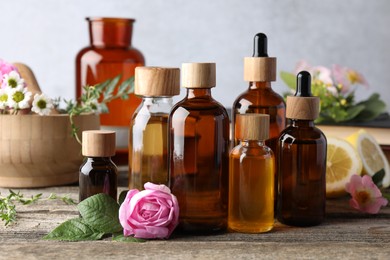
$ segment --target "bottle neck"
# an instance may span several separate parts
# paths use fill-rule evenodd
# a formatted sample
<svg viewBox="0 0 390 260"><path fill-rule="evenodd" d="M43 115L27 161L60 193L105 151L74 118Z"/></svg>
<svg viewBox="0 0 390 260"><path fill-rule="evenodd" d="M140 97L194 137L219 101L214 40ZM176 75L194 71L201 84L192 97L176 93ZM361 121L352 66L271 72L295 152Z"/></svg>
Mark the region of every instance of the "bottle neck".
<svg viewBox="0 0 390 260"><path fill-rule="evenodd" d="M87 160L87 161L92 162L111 162L111 157L94 157L86 156Z"/></svg>
<svg viewBox="0 0 390 260"><path fill-rule="evenodd" d="M263 140L241 140L240 142L242 146L248 147L252 147L263 146L265 145L265 141Z"/></svg>
<svg viewBox="0 0 390 260"><path fill-rule="evenodd" d="M271 82L249 82L249 89L255 90L256 89L268 89L272 90L271 86Z"/></svg>
<svg viewBox="0 0 390 260"><path fill-rule="evenodd" d="M211 93L211 89L209 88L188 88L187 91L187 99L199 98L203 98L208 99L212 98Z"/></svg>
<svg viewBox="0 0 390 260"><path fill-rule="evenodd" d="M95 47L108 47L125 48L131 46L132 32L132 27L135 20L130 19L114 18L87 18L89 25L90 44Z"/></svg>
<svg viewBox="0 0 390 260"><path fill-rule="evenodd" d="M141 106L143 109L147 109L150 113L169 113L171 109L173 104L173 100L172 97L143 97L142 103Z"/></svg>
<svg viewBox="0 0 390 260"><path fill-rule="evenodd" d="M303 120L291 119L291 126L296 127L314 127L315 125L314 126L314 121L312 120Z"/></svg>

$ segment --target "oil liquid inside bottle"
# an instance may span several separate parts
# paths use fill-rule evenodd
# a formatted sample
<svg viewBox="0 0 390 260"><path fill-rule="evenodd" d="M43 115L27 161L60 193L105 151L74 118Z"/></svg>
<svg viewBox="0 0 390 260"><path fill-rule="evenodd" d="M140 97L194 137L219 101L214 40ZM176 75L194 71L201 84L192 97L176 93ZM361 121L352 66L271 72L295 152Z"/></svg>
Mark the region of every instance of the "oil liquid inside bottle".
<svg viewBox="0 0 390 260"><path fill-rule="evenodd" d="M259 233L266 232L272 229L274 225L274 170L275 172L274 158L268 147L262 147L255 145L258 147L248 147L238 146L234 148L230 155L229 196L229 212L228 225L229 229L240 232L249 233Z"/></svg>
<svg viewBox="0 0 390 260"><path fill-rule="evenodd" d="M170 142L170 185L172 192L178 199L180 207L180 221L179 228L184 231L206 233L225 230L227 226L228 188L228 159L229 137L229 120L226 111L221 105L206 94L205 96L181 101L172 109L170 120L171 137ZM192 91L199 94L206 93L210 94L210 89L197 89Z"/></svg>
<svg viewBox="0 0 390 260"><path fill-rule="evenodd" d="M104 193L110 196L117 201L117 171L116 167L109 158L103 157L92 157L87 158L83 165L81 166L79 176L79 185L80 189L79 196L79 202L89 197L100 193Z"/></svg>
<svg viewBox="0 0 390 260"><path fill-rule="evenodd" d="M167 154L168 146L167 142L168 136L168 114L155 114L148 116L142 116L138 113L137 118L138 122L134 124L129 133L134 136L133 137L129 145L130 156L129 159L130 166L129 177L129 188L143 189L143 183L150 182L157 184L163 184L168 185L168 161Z"/></svg>

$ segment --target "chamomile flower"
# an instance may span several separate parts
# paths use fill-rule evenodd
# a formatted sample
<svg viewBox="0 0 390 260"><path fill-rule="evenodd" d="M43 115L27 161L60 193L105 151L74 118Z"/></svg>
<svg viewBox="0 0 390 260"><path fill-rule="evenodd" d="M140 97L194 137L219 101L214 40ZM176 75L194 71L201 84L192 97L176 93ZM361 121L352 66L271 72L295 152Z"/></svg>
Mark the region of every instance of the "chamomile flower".
<svg viewBox="0 0 390 260"><path fill-rule="evenodd" d="M6 88L8 87L13 89L22 90L24 87L24 79L21 78L18 72L14 71L11 71L10 73L3 75L3 77L2 88Z"/></svg>
<svg viewBox="0 0 390 260"><path fill-rule="evenodd" d="M42 116L45 115L49 115L53 107L53 103L52 99L48 97L44 94L35 94L34 99L32 105L32 111Z"/></svg>
<svg viewBox="0 0 390 260"><path fill-rule="evenodd" d="M17 110L22 109L29 108L29 101L31 97L32 93L28 91L27 90L26 88L22 89L13 88L8 91L8 105L11 109L15 109Z"/></svg>
<svg viewBox="0 0 390 260"><path fill-rule="evenodd" d="M6 90L7 89L4 89L0 88L0 109L5 109L8 105L8 94Z"/></svg>

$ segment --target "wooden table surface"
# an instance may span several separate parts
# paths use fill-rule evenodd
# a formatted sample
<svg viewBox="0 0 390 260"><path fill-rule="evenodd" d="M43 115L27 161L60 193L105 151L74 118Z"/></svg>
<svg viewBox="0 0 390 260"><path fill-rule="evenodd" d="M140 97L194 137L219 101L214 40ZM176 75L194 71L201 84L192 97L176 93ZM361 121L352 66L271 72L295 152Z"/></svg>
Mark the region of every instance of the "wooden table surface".
<svg viewBox="0 0 390 260"><path fill-rule="evenodd" d="M367 215L351 209L348 204L348 198L327 201L327 214L325 222L318 226L307 228L290 227L277 223L273 231L265 234L250 234L228 233L210 236L188 236L175 234L169 240L159 241L148 241L144 243L134 243L112 242L109 237L101 241L69 242L46 241L41 238L63 221L79 216L75 205L67 205L57 200L41 200L32 205L17 205L17 223L6 227L0 222L0 259L125 259L129 258L176 259L187 259L191 258L206 259L341 259L390 259L390 207L382 208L378 215ZM43 193L43 197L48 197L51 192L61 196L68 195L78 201L78 186L66 186L40 189L23 189L19 191L27 196ZM0 189L3 196L8 194L8 189Z"/></svg>

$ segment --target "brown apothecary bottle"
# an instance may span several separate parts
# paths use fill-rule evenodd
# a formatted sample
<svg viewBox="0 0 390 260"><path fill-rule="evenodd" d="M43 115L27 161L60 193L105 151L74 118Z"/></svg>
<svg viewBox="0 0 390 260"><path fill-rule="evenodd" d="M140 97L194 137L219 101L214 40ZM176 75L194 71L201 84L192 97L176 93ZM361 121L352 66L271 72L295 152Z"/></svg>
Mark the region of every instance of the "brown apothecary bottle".
<svg viewBox="0 0 390 260"><path fill-rule="evenodd" d="M112 197L116 202L117 198L117 166L112 162L111 157L115 155L115 132L111 131L97 130L89 130L87 131L83 131L82 136L82 153L85 157L84 161L79 170L79 202L95 194L104 193Z"/></svg>
<svg viewBox="0 0 390 260"><path fill-rule="evenodd" d="M173 194L177 196L180 207L180 218L179 229L185 232L206 233L211 233L225 230L227 226L228 186L229 119L225 108L211 97L211 88L216 86L215 81L215 63L185 63L182 67L182 85L188 90L185 98L174 106L169 117L170 136L169 140L170 162L170 186Z"/></svg>
<svg viewBox="0 0 390 260"><path fill-rule="evenodd" d="M133 47L131 44L134 19L95 17L93 18L86 18L89 28L90 46L80 50L76 57L76 97L79 98L82 92L82 87L86 85L93 85L104 82L108 79L121 75L121 78L118 84L134 76L136 66L143 66L145 62L142 53ZM111 130L116 131L116 156L112 159L119 164L127 164L128 158L128 137L129 123L132 115L142 100L130 93L128 100L117 99L109 102L108 106L110 113L100 115L102 129Z"/></svg>
<svg viewBox="0 0 390 260"><path fill-rule="evenodd" d="M326 174L326 165L327 143L325 135L314 125L314 120L319 116L319 98L311 96L311 76L307 71L301 71L297 77L297 91L295 95L287 97L287 106L286 117L291 119L291 123L281 134L279 138L278 161L279 181L277 205L277 217L278 221L284 224L295 226L311 226L320 224L324 219L325 215L326 197Z"/></svg>

